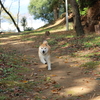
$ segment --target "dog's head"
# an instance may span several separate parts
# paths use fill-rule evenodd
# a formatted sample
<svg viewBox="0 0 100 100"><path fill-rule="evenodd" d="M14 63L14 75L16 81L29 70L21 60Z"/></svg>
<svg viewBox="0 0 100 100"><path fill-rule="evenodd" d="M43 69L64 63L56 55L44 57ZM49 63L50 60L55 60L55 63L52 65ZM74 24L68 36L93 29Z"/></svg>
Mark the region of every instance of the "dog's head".
<svg viewBox="0 0 100 100"><path fill-rule="evenodd" d="M44 41L42 45L39 47L39 51L43 54L47 54L49 49L48 46L48 45L47 41Z"/></svg>

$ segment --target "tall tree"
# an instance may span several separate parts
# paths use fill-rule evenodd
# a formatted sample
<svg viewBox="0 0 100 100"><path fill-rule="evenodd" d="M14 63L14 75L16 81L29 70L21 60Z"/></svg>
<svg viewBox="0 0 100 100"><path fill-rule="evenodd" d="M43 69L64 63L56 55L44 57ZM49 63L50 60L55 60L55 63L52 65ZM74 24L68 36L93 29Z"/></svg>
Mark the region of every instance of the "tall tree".
<svg viewBox="0 0 100 100"><path fill-rule="evenodd" d="M18 0L18 8L17 19L17 26L19 23L19 19L20 7L20 0Z"/></svg>
<svg viewBox="0 0 100 100"><path fill-rule="evenodd" d="M23 25L23 27L24 32L27 24L27 20L25 16L23 18L22 16L21 23L22 27Z"/></svg>
<svg viewBox="0 0 100 100"><path fill-rule="evenodd" d="M86 13L87 13L85 21L85 29L90 32L94 32L95 30L95 25L99 25L100 17L100 0L79 0L80 9L83 10L85 9L83 8L88 8Z"/></svg>
<svg viewBox="0 0 100 100"><path fill-rule="evenodd" d="M49 1L49 9L52 13L53 11L53 15L55 22L59 17L59 12L60 2L63 0L51 0L53 1L49 0L48 3Z"/></svg>
<svg viewBox="0 0 100 100"><path fill-rule="evenodd" d="M0 30L1 28L1 11L2 9L0 5L0 7Z"/></svg>
<svg viewBox="0 0 100 100"><path fill-rule="evenodd" d="M30 14L34 15L34 19L39 19L40 18L45 21L51 22L53 20L58 20L56 19L60 16L58 15L64 12L64 9L63 11L64 7L60 5L63 5L63 0L30 0L30 3L28 8L30 13ZM61 9L63 10L60 10Z"/></svg>
<svg viewBox="0 0 100 100"><path fill-rule="evenodd" d="M1 24L2 18L1 16L2 12L2 8L0 4L0 30L1 28ZM5 0L2 2L4 3L5 1ZM0 1L1 1L2 0L0 0Z"/></svg>
<svg viewBox="0 0 100 100"><path fill-rule="evenodd" d="M99 1L97 0L78 0L79 5L81 10L83 10L84 7L89 7L95 4L95 2Z"/></svg>
<svg viewBox="0 0 100 100"><path fill-rule="evenodd" d="M0 0L0 4L3 10L8 14L15 26L18 32L20 32L20 28L19 28L11 14L7 11L3 4L1 0Z"/></svg>
<svg viewBox="0 0 100 100"><path fill-rule="evenodd" d="M77 36L81 36L84 35L84 31L82 27L81 22L79 10L78 5L76 1L77 0L70 0L70 5L71 3L72 10L74 17L73 16L74 22L74 27L76 31L77 35Z"/></svg>

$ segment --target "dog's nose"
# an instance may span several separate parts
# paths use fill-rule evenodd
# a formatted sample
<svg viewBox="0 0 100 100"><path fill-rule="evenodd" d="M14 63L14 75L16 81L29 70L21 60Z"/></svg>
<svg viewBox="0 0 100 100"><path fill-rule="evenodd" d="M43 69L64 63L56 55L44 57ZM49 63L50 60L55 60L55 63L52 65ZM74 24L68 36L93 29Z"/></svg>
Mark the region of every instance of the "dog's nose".
<svg viewBox="0 0 100 100"><path fill-rule="evenodd" d="M45 53L45 51L42 52Z"/></svg>

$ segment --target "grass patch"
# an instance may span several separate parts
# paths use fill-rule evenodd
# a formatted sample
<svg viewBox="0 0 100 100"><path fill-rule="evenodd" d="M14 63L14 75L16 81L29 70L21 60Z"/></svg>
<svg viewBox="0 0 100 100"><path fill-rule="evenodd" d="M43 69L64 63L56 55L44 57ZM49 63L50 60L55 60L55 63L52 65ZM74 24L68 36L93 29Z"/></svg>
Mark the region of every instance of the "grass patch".
<svg viewBox="0 0 100 100"><path fill-rule="evenodd" d="M0 95L0 100L7 100L5 99L9 98L4 95Z"/></svg>
<svg viewBox="0 0 100 100"><path fill-rule="evenodd" d="M64 43L63 45L62 43L62 47L64 47L68 46L68 43Z"/></svg>
<svg viewBox="0 0 100 100"><path fill-rule="evenodd" d="M92 60L91 62L87 62L87 63L81 65L80 67L84 67L85 69L92 70L96 68L98 64L99 66L100 62L96 61L93 62Z"/></svg>
<svg viewBox="0 0 100 100"><path fill-rule="evenodd" d="M6 35L3 36L7 37L13 41L19 39L20 41L24 41L23 44L26 43L26 46L28 42L26 41L33 41L33 43L29 42L29 44L28 45L33 48L38 48L40 44L45 39L47 39L48 43L51 47L52 51L54 50L58 52L53 55L53 56L60 55L65 57L67 54L68 64L70 62L70 58L72 58L72 62L71 63L76 63L77 67L79 66L84 68L88 70L86 71L89 72L89 70L94 70L100 64L99 59L100 61L100 57L99 53L89 53L90 48L91 49L93 50L95 47L95 46L99 47L100 45L100 41L99 43L100 37L100 36L86 35L88 36L81 37L77 37L74 35L74 31L67 31L69 32L64 31L60 32L63 27L64 26L59 26L51 28L37 30L30 32L32 33L27 34L27 32L25 33L19 34L14 37L12 34ZM43 91L48 89L52 90L51 85L52 85L54 89L58 89L59 90L61 89L61 85L57 83L57 84L52 83L51 81L52 81L51 77L46 77L45 75L39 76L39 73L42 70L39 70L35 73L38 73L35 77L34 73L35 71L34 69L31 77L30 73L25 73L28 71L32 72L30 70L31 63L33 63L32 66L32 67L36 66L34 65L34 61L30 62L32 61L30 60L34 58L35 60L35 57L32 58L29 54L28 57L27 57L21 54L16 50L4 49L0 49L0 63L2 66L0 69L0 74L2 74L0 77L0 86L1 90L0 91L0 95L5 93L5 92L9 93L7 96L10 94L14 97L14 99L18 97L23 96L23 97L28 95L28 93L32 91L33 95L35 92L40 94L41 95ZM51 31L51 32L50 36L45 37L44 35L45 31ZM84 64L80 65L77 65L77 58L80 58L79 61ZM37 100L43 100L37 95L33 97ZM2 95L0 99L1 100L5 100L6 96ZM88 58L90 62L85 63L84 63ZM16 89L22 92L16 92ZM2 47L6 45L1 45ZM59 32L55 32L58 31L59 29ZM28 68L24 67L27 66ZM51 99L53 98L54 99L52 96ZM71 94L73 93L68 93ZM54 30L54 34L53 32ZM88 53L87 51L88 49Z"/></svg>
<svg viewBox="0 0 100 100"><path fill-rule="evenodd" d="M49 45L53 45L57 44L57 41L53 39L50 39L49 41Z"/></svg>
<svg viewBox="0 0 100 100"><path fill-rule="evenodd" d="M31 70L28 68L30 67L24 67L27 66L30 64L29 59L27 56L22 54L16 50L10 48L6 49L2 47L0 49L0 100L10 100L9 97L10 99L10 95L12 95L13 99L18 98L22 96L22 97L27 95L26 92L32 91L33 87L38 83L34 83L36 82L26 80L26 76L25 78L24 74ZM4 94L6 95L3 95Z"/></svg>
<svg viewBox="0 0 100 100"><path fill-rule="evenodd" d="M17 80L15 81L20 80L22 80L23 76L19 76L18 74L23 72L24 71L28 71L26 68L26 67L21 66L28 63L25 62L27 62L26 58L21 54L19 54L21 53L17 54L16 50L5 51L4 49L0 49L0 64L1 66L0 70L2 75L0 77L1 82L3 80L11 80L9 81Z"/></svg>

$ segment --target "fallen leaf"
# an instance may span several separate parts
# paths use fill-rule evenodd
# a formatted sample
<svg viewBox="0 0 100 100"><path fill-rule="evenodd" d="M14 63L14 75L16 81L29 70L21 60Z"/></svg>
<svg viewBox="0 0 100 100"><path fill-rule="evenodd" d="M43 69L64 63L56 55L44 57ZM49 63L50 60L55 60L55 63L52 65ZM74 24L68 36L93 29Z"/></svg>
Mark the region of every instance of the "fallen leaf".
<svg viewBox="0 0 100 100"><path fill-rule="evenodd" d="M69 72L71 71L67 72L67 75L70 75L71 72Z"/></svg>
<svg viewBox="0 0 100 100"><path fill-rule="evenodd" d="M64 63L69 63L66 61L64 61Z"/></svg>
<svg viewBox="0 0 100 100"><path fill-rule="evenodd" d="M68 94L68 96L72 96L72 94Z"/></svg>
<svg viewBox="0 0 100 100"><path fill-rule="evenodd" d="M47 99L47 97L43 96L42 95L42 99Z"/></svg>
<svg viewBox="0 0 100 100"><path fill-rule="evenodd" d="M60 60L62 57L59 57Z"/></svg>
<svg viewBox="0 0 100 100"><path fill-rule="evenodd" d="M58 75L56 75L51 75L51 77L54 77Z"/></svg>
<svg viewBox="0 0 100 100"><path fill-rule="evenodd" d="M51 78L52 77L47 77L46 79L48 82Z"/></svg>
<svg viewBox="0 0 100 100"><path fill-rule="evenodd" d="M35 62L34 65L38 65L39 64Z"/></svg>
<svg viewBox="0 0 100 100"><path fill-rule="evenodd" d="M52 84L50 83L45 83L44 85L48 87Z"/></svg>
<svg viewBox="0 0 100 100"><path fill-rule="evenodd" d="M89 81L86 81L86 83L89 83Z"/></svg>
<svg viewBox="0 0 100 100"><path fill-rule="evenodd" d="M61 58L63 57L56 56L56 58L62 59Z"/></svg>
<svg viewBox="0 0 100 100"><path fill-rule="evenodd" d="M31 69L34 70L34 68Z"/></svg>
<svg viewBox="0 0 100 100"><path fill-rule="evenodd" d="M29 82L25 80L21 80L22 83L27 83Z"/></svg>
<svg viewBox="0 0 100 100"><path fill-rule="evenodd" d="M58 90L56 89L50 91L54 94L57 94L58 92Z"/></svg>
<svg viewBox="0 0 100 100"><path fill-rule="evenodd" d="M37 76L39 74L35 73L34 72L34 76Z"/></svg>
<svg viewBox="0 0 100 100"><path fill-rule="evenodd" d="M56 84L58 82L54 81L53 80L52 84Z"/></svg>
<svg viewBox="0 0 100 100"><path fill-rule="evenodd" d="M34 75L33 71L30 76L32 77Z"/></svg>

